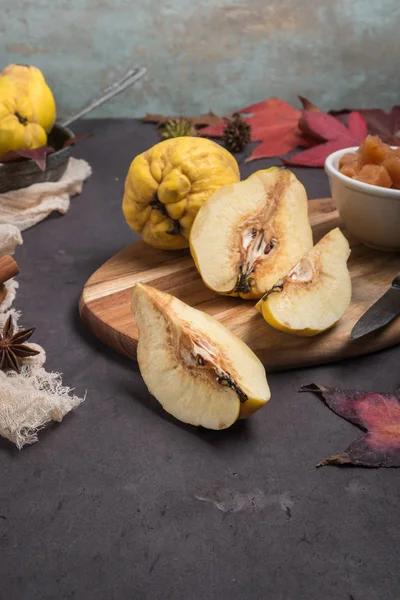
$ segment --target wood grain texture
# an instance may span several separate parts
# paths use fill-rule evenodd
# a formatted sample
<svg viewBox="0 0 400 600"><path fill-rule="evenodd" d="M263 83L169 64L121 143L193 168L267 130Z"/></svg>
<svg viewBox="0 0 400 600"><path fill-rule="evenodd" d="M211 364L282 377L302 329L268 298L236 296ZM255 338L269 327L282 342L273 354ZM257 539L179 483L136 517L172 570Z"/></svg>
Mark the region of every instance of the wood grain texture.
<svg viewBox="0 0 400 600"><path fill-rule="evenodd" d="M134 317L130 309L131 289L136 282L143 282L174 295L188 304L214 316L248 344L270 371L325 363L369 353L397 344L400 340L400 318L387 327L357 341L349 341L349 334L356 321L388 288L395 274L400 272L400 254L380 252L370 249L347 236L352 249L349 264L353 288L351 305L341 321L331 330L311 338L301 338L276 330L269 326L254 308L255 302L221 296L208 289L203 283L188 251L163 251L152 248L139 240L113 256L90 277L83 290L80 301L80 317L98 338L121 354L134 359L136 355L137 331ZM340 224L340 218L330 199L309 201L309 212L315 243L330 230Z"/></svg>

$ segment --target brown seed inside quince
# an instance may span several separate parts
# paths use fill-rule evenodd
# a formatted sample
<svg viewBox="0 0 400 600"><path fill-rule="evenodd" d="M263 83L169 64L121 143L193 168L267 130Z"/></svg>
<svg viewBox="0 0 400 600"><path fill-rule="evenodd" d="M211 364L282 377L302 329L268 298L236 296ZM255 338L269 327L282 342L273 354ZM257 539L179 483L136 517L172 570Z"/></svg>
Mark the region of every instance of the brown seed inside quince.
<svg viewBox="0 0 400 600"><path fill-rule="evenodd" d="M136 284L132 297L132 306L139 332L138 355L139 368L149 390L169 413L184 422L213 429L222 429L230 426L239 418L249 416L268 401L270 394L263 365L244 343L220 323L208 315L190 307L172 296L142 284Z"/></svg>
<svg viewBox="0 0 400 600"><path fill-rule="evenodd" d="M292 173L284 169L273 168L265 171L259 171L242 182L224 187L217 191L200 210L193 226L190 239L191 252L205 284L219 293L247 298L259 298L302 257L304 253L312 247L312 233L308 218L307 197L304 188Z"/></svg>

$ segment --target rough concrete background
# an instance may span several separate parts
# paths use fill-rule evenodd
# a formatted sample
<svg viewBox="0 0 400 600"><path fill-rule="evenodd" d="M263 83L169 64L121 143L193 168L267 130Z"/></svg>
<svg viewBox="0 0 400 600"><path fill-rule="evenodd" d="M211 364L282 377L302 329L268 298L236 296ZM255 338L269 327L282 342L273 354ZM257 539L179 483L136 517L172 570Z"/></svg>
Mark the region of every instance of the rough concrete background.
<svg viewBox="0 0 400 600"><path fill-rule="evenodd" d="M351 106L388 108L400 100L400 87L396 58L400 50L398 30L400 19L400 0L301 0L202 0L198 3L187 0L99 0L17 0L13 3L0 0L0 62L4 66L11 62L34 64L43 69L55 92L61 114L71 113L134 65L147 66L148 73L145 81L97 110L92 116L140 116L146 112L199 113L209 109L223 114L274 94L295 103L297 94L306 95L326 109Z"/></svg>

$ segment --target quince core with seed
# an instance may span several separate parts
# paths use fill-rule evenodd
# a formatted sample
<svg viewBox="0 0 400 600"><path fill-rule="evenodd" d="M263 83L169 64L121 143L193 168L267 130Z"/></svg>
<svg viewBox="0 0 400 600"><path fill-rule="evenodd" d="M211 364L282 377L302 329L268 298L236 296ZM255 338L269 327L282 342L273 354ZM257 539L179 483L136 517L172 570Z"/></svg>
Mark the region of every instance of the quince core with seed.
<svg viewBox="0 0 400 600"><path fill-rule="evenodd" d="M257 303L256 307L270 325L280 330L301 336L311 336L316 335L332 327L339 321L346 311L351 301L352 289L351 279L347 264L350 253L349 243L339 228L335 228L323 237L289 272L284 278L274 284L261 300Z"/></svg>
<svg viewBox="0 0 400 600"><path fill-rule="evenodd" d="M132 294L132 306L139 334L137 356L140 372L150 392L161 404L166 411L182 422L215 430L226 429L239 419L248 417L264 405L270 398L270 392L264 368L261 362L245 343L219 322L209 315L189 306L175 297L149 286L139 283L134 286Z"/></svg>
<svg viewBox="0 0 400 600"><path fill-rule="evenodd" d="M218 190L199 210L190 234L190 247L193 258L205 284L216 292L232 296L239 296L246 299L259 298L301 258L313 245L312 232L308 217L307 192L294 174L285 169L274 167L270 169L258 171L242 182L226 185Z"/></svg>

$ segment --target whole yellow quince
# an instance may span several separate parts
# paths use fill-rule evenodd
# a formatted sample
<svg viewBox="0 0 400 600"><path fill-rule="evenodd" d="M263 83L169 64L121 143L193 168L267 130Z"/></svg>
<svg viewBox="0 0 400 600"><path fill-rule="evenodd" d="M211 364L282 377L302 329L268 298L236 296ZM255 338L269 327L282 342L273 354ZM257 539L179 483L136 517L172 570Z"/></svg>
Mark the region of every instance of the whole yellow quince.
<svg viewBox="0 0 400 600"><path fill-rule="evenodd" d="M31 100L37 121L48 134L54 125L56 114L56 107L53 95L40 69L34 66L11 64L1 73L1 77L5 76L11 78L15 83L20 94L28 96Z"/></svg>
<svg viewBox="0 0 400 600"><path fill-rule="evenodd" d="M193 222L200 208L214 192L224 185L239 181L240 177L238 165L234 157L226 150L216 143L207 139L187 136L162 141L138 156L132 161L125 183L125 192L122 205L123 212L127 222L134 231L140 234L149 245L162 249L181 249L189 246L188 239Z"/></svg>
<svg viewBox="0 0 400 600"><path fill-rule="evenodd" d="M14 150L33 149L45 145L47 141L47 136L45 131L41 125L37 123L37 120L33 105L28 96L19 93L13 81L7 77L0 77L0 157L10 151Z"/></svg>

